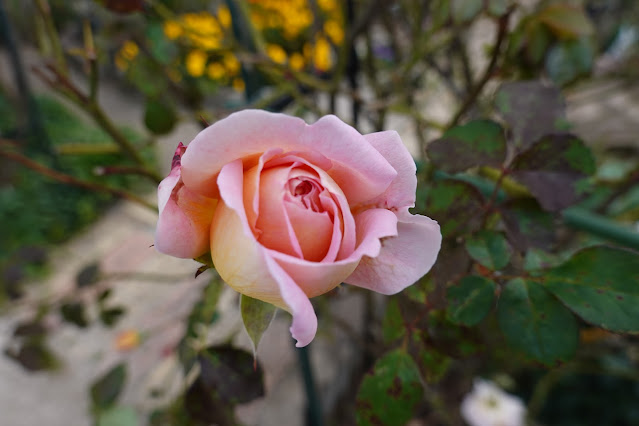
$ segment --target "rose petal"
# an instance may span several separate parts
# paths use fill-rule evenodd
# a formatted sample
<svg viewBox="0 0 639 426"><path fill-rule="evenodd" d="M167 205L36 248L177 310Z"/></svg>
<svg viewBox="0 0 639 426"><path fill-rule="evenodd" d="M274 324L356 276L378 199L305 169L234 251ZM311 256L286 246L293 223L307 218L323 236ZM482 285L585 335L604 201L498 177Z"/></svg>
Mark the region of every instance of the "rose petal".
<svg viewBox="0 0 639 426"><path fill-rule="evenodd" d="M221 201L216 211L211 230L211 255L216 269L225 282L238 291L251 297L279 306L292 314L293 318L291 332L299 347L307 345L314 338L317 328L317 319L310 301L291 278L270 257L271 250L266 249L256 241L245 214L243 198L243 167L240 159L223 166L217 181L220 191Z"/></svg>
<svg viewBox="0 0 639 426"><path fill-rule="evenodd" d="M326 255L331 244L333 233L333 223L326 212L316 212L291 202L285 202L285 208L297 241L303 254L302 258L312 261L321 261Z"/></svg>
<svg viewBox="0 0 639 426"><path fill-rule="evenodd" d="M338 285L351 275L364 255L374 257L380 253L381 247L380 239L386 237L397 235L397 217L393 212L383 209L371 209L358 214L354 219L357 227L359 240L357 248L348 258L334 262L311 262L273 251L269 251L271 255L305 293L309 297L314 297L326 293Z"/></svg>
<svg viewBox="0 0 639 426"><path fill-rule="evenodd" d="M411 215L407 209L398 212L397 236L385 239L382 244L382 248L378 256L364 258L352 275L345 280L346 283L369 289L384 294L393 294L402 290L415 282L430 270L436 259L441 245L441 235L439 225L430 218L419 215Z"/></svg>
<svg viewBox="0 0 639 426"><path fill-rule="evenodd" d="M390 185L397 173L378 151L374 148L354 129L333 116L324 117L312 125L306 125L303 120L285 115L256 110L246 110L235 113L200 132L189 145L182 159L182 179L191 190L212 197L217 196L216 183L216 176L224 165L240 158L254 157L273 147L279 147L286 151L317 151L334 163L329 173L342 189L351 203L363 202L380 194Z"/></svg>
<svg viewBox="0 0 639 426"><path fill-rule="evenodd" d="M217 200L204 197L190 191L179 182L174 183L176 176L168 176L160 185L158 190L161 210L157 225L154 246L159 252L181 258L195 258L207 252L209 245L209 230L212 218L215 211Z"/></svg>
<svg viewBox="0 0 639 426"><path fill-rule="evenodd" d="M365 203L380 208L400 209L404 207L414 207L415 201L417 183L415 162L403 143L399 135L396 131L385 131L364 135L364 137L375 149L379 151L397 172L397 176L384 193L371 200Z"/></svg>

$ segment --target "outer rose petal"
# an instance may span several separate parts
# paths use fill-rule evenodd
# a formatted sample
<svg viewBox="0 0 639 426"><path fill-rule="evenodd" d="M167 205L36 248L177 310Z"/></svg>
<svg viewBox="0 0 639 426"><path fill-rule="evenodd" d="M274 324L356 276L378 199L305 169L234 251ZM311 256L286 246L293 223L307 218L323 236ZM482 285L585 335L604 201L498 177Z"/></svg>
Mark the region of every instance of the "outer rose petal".
<svg viewBox="0 0 639 426"><path fill-rule="evenodd" d="M379 195L390 185L397 173L378 151L369 144L360 133L334 116L326 116L312 125L307 125L303 120L285 115L256 110L246 110L235 113L201 131L189 145L182 160L182 180L192 190L211 197L216 196L216 176L224 165L240 158L245 160L244 165L250 167L254 165L248 163L249 158L256 163L258 155L273 147L281 148L285 151L317 151L330 160L334 166L328 172L342 189L350 203L359 203Z"/></svg>
<svg viewBox="0 0 639 426"><path fill-rule="evenodd" d="M413 207L415 202L417 183L415 162L404 145L399 135L396 131L384 131L365 135L363 136L373 147L379 151L397 172L397 176L383 194L379 195L374 199L365 203L378 207L400 209L404 207Z"/></svg>
<svg viewBox="0 0 639 426"><path fill-rule="evenodd" d="M439 225L430 218L419 215L411 215L407 208L398 213L397 236L385 239L382 244L382 249L377 257L364 257L357 268L345 281L346 283L369 289L384 294L394 294L411 285L429 271L436 259L441 246L441 235Z"/></svg>
<svg viewBox="0 0 639 426"><path fill-rule="evenodd" d="M174 158L174 164L170 174L158 186L159 217L157 226L154 246L160 252L181 258L195 258L207 252L209 244L209 229L217 201L194 193L182 185L180 178L180 157L185 148L180 143Z"/></svg>
<svg viewBox="0 0 639 426"><path fill-rule="evenodd" d="M299 347L307 345L314 338L317 328L317 319L309 299L296 284L270 257L268 251L256 241L248 222L244 208L243 195L243 166L241 160L236 160L224 166L219 174L218 183L222 200L216 211L211 230L211 255L216 269L225 282L239 292L278 306L290 312L293 317L291 332Z"/></svg>

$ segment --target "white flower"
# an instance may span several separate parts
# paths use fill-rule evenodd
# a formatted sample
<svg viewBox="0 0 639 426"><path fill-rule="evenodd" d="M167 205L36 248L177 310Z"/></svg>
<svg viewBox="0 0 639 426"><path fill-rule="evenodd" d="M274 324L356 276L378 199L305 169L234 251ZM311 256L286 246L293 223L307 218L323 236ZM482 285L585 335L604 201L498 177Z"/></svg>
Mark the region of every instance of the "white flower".
<svg viewBox="0 0 639 426"><path fill-rule="evenodd" d="M526 411L523 402L518 398L507 393L490 381L479 379L475 379L472 392L466 395L461 405L461 414L464 420L471 426L523 426L525 423L525 415Z"/></svg>

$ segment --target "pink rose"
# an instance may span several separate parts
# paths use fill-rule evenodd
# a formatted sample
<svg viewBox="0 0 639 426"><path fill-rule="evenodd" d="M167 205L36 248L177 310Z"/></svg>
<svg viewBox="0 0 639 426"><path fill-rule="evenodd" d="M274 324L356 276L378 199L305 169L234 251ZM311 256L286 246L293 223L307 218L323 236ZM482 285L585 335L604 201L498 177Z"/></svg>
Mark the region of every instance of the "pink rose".
<svg viewBox="0 0 639 426"><path fill-rule="evenodd" d="M181 143L176 151L171 172L160 184L158 190L160 216L158 221L155 246L160 252L182 258L194 258L210 252L216 269L225 282L240 293L276 305L292 314L291 332L299 347L307 345L315 336L318 322L309 298L324 294L343 282L386 294L394 294L412 284L430 270L440 249L441 236L438 224L425 216L409 214L408 209L414 205L416 188L415 164L396 131L388 131L363 135L334 116L325 116L311 126L299 118L256 110L247 110L233 114L202 131L186 148Z"/></svg>

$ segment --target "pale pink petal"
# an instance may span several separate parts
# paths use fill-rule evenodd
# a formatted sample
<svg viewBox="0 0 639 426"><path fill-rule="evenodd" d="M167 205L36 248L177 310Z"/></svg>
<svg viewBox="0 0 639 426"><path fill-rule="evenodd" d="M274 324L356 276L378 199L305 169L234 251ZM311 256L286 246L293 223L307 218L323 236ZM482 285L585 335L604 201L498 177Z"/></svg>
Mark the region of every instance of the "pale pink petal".
<svg viewBox="0 0 639 426"><path fill-rule="evenodd" d="M224 165L240 158L257 160L257 156L271 148L277 147L287 151L316 151L331 161L333 165L329 172L333 178L342 189L351 203L356 203L371 199L384 192L397 174L389 162L354 129L333 116L324 117L312 125L306 125L303 120L285 115L256 110L246 110L235 113L200 132L189 145L182 159L182 179L191 190L213 197L217 195L216 176Z"/></svg>
<svg viewBox="0 0 639 426"><path fill-rule="evenodd" d="M393 212L383 209L371 209L356 215L354 220L357 225L359 239L357 248L348 258L334 262L311 262L273 251L269 253L305 293L309 297L314 297L326 293L338 285L353 273L363 256L376 257L380 252L381 247L380 239L386 237L397 235L397 217Z"/></svg>
<svg viewBox="0 0 639 426"><path fill-rule="evenodd" d="M302 258L312 261L321 261L326 255L331 244L333 233L333 223L326 212L315 212L311 210L292 202L285 202L284 204L287 214L303 255Z"/></svg>
<svg viewBox="0 0 639 426"><path fill-rule="evenodd" d="M160 252L182 258L195 258L207 252L209 244L209 229L216 205L216 200L204 197L191 191L184 187L180 179L180 159L186 148L180 143L177 148L173 160L172 169L170 173L158 186L159 217L157 226L154 246Z"/></svg>
<svg viewBox="0 0 639 426"><path fill-rule="evenodd" d="M419 215L411 215L406 209L398 212L397 236L384 239L382 243L382 248L378 256L368 257L363 258L356 270L345 281L346 283L369 289L384 294L394 294L413 284L430 270L436 259L441 245L441 235L439 225L427 217Z"/></svg>
<svg viewBox="0 0 639 426"><path fill-rule="evenodd" d="M364 137L375 149L379 151L397 172L397 176L384 193L365 203L377 207L395 209L400 209L404 207L413 207L415 203L416 189L417 185L416 170L415 162L404 145L399 135L396 131L385 131L364 135Z"/></svg>
<svg viewBox="0 0 639 426"><path fill-rule="evenodd" d="M216 269L224 281L239 292L282 308L291 313L293 317L291 332L297 340L298 347L307 345L313 338L317 329L317 319L310 301L297 285L270 257L271 250L266 249L256 241L245 214L243 198L243 166L241 160L236 160L224 166L219 174L218 183L222 200L216 211L211 231L211 255Z"/></svg>

